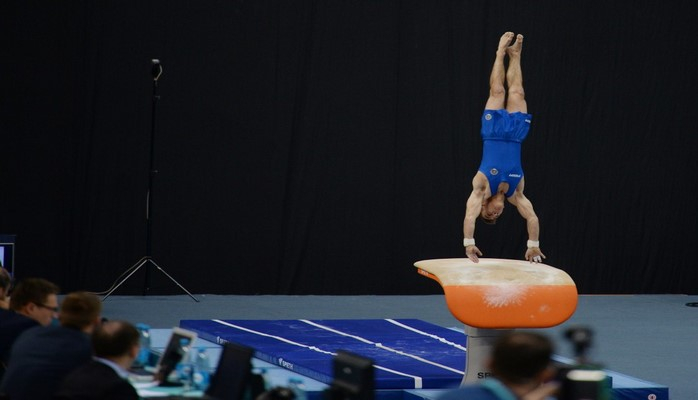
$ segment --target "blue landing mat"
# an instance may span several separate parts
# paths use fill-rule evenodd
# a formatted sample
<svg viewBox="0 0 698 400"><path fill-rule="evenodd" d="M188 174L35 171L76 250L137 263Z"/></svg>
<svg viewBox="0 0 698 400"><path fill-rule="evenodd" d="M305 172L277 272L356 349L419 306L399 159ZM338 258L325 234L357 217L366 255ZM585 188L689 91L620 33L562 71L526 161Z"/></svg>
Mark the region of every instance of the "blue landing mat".
<svg viewBox="0 0 698 400"><path fill-rule="evenodd" d="M465 337L462 333L415 319L379 320L180 320L180 327L197 332L200 337L215 343L234 342L254 348L256 358L272 363L327 384L332 382L332 359L337 350L344 350L356 353L375 360L375 389L421 389L455 387L462 381L465 364Z"/></svg>
<svg viewBox="0 0 698 400"><path fill-rule="evenodd" d="M438 326L416 319L374 319L370 320L181 320L180 327L198 332L199 337L214 343L235 342L254 348L256 358L284 368L326 384L332 381L332 354L341 348L375 360L377 400L438 400L444 389L457 387L462 380L465 367L465 346L467 337L463 332ZM612 380L612 398L618 400L669 400L669 387L606 370ZM309 400L320 399L320 393L309 393ZM567 360L556 356L556 361L571 364L572 360Z"/></svg>

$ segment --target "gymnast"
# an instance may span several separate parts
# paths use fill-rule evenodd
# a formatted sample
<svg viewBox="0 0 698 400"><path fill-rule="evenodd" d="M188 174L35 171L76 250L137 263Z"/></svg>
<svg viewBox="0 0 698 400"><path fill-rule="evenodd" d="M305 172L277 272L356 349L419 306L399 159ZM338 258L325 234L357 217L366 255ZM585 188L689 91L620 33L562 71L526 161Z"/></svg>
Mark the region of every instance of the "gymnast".
<svg viewBox="0 0 698 400"><path fill-rule="evenodd" d="M463 227L464 239L463 243L467 257L475 263L479 261L478 257L483 255L475 244L474 235L476 218L493 225L503 212L505 198L516 207L519 213L526 221L529 238L525 255L527 261L539 263L546 258L539 246L539 221L534 211L532 203L524 194L524 176L521 164L521 144L526 137L530 128L531 114L527 114L527 106L524 94L522 73L520 61L524 35L518 34L514 40L514 32L505 32L500 39L490 78L490 92L482 118L481 135L483 139L483 154L480 166L472 181L473 189L467 201ZM505 72L504 60L505 56L509 57L508 67ZM505 80L509 90L505 86Z"/></svg>

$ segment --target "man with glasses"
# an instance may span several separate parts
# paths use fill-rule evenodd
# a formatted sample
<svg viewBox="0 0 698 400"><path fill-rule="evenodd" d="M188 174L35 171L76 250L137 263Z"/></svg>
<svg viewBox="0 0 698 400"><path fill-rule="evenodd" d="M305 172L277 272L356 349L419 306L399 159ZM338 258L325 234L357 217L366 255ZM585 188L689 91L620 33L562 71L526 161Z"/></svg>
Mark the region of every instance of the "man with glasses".
<svg viewBox="0 0 698 400"><path fill-rule="evenodd" d="M52 399L54 392L66 376L77 367L91 360L92 354L90 335L95 328L101 324L102 303L96 295L85 292L72 292L63 299L58 317L60 325L34 327L21 334L11 348L7 370L0 384L0 393L7 395L14 400L30 400ZM50 303L43 306L53 313L56 309Z"/></svg>
<svg viewBox="0 0 698 400"><path fill-rule="evenodd" d="M57 317L58 305L57 295L59 291L58 286L46 280L38 278L28 278L18 283L13 290L8 310L0 309L0 380L7 366L10 348L18 337L25 331L33 327L50 325L54 318Z"/></svg>

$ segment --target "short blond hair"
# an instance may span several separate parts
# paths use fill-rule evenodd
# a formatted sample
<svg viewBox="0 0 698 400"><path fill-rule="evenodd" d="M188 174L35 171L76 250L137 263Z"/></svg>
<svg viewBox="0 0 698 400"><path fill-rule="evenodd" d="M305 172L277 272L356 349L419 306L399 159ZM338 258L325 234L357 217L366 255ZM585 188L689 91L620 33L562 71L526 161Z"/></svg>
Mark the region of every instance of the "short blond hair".
<svg viewBox="0 0 698 400"><path fill-rule="evenodd" d="M59 314L59 320L62 326L68 327L81 330L91 325L100 318L102 307L101 300L94 294L87 292L73 292L66 295L62 302Z"/></svg>

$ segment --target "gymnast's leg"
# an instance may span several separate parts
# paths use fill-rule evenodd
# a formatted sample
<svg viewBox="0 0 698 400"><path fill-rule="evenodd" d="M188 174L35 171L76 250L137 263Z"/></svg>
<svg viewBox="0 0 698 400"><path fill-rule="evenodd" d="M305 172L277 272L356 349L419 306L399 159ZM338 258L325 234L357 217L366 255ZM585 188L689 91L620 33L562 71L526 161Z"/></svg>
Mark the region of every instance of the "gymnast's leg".
<svg viewBox="0 0 698 400"><path fill-rule="evenodd" d="M505 72L504 59L508 52L509 52L508 47L514 37L513 32L506 32L501 36L498 46L495 59L490 76L490 88L489 97L486 104L485 109L492 110L504 109L506 96L505 81L506 72Z"/></svg>
<svg viewBox="0 0 698 400"><path fill-rule="evenodd" d="M509 113L520 112L527 113L527 107L523 85L522 71L520 62L524 35L518 34L514 43L506 48L506 52L509 57L509 64L506 73L506 78L508 86L508 96L506 104L506 108Z"/></svg>

